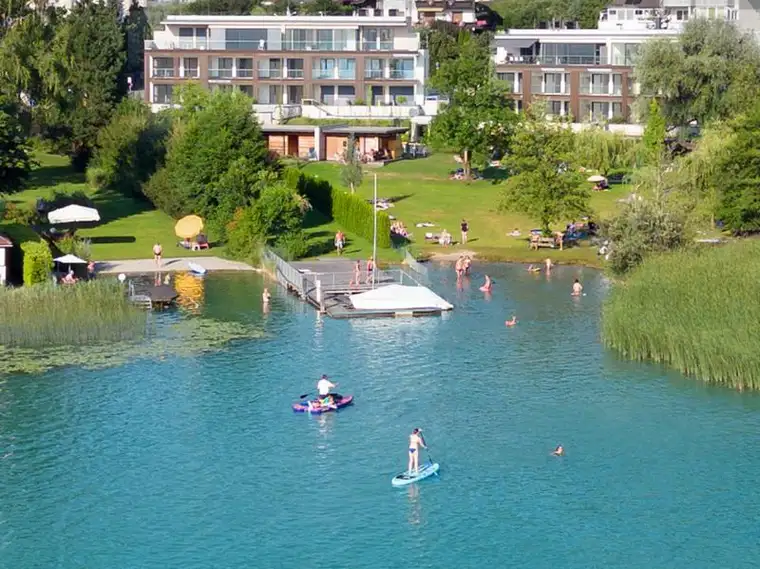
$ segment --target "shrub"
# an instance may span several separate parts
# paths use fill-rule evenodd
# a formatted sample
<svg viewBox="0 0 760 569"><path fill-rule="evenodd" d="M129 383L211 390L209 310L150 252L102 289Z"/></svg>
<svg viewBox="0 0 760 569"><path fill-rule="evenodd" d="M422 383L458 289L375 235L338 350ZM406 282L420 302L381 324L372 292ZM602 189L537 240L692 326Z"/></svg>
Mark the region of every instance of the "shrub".
<svg viewBox="0 0 760 569"><path fill-rule="evenodd" d="M92 200L81 190L67 190L55 189L50 192L45 200L47 202L48 210L52 210L68 206L69 205L78 205L86 207L92 207L93 205Z"/></svg>
<svg viewBox="0 0 760 569"><path fill-rule="evenodd" d="M309 245L307 235L301 230L282 235L275 243L275 248L282 257L287 260L295 260L306 256L309 252Z"/></svg>
<svg viewBox="0 0 760 569"><path fill-rule="evenodd" d="M290 188L295 190L299 190L299 184L303 175L299 169L295 167L291 166L284 167L282 174L282 179L285 184Z"/></svg>
<svg viewBox="0 0 760 569"><path fill-rule="evenodd" d="M39 220L39 216L35 207L30 204L25 204L20 206L11 202L6 202L3 217L7 222L14 224L27 225L35 225Z"/></svg>
<svg viewBox="0 0 760 569"><path fill-rule="evenodd" d="M332 188L332 217L345 229L371 241L373 237L374 223L374 206L370 203L356 195L349 194ZM380 248L391 248L390 219L385 211L377 212L377 243Z"/></svg>
<svg viewBox="0 0 760 569"><path fill-rule="evenodd" d="M24 284L28 286L48 281L53 264L53 258L48 244L44 242L27 242L22 244L23 258L23 276Z"/></svg>
<svg viewBox="0 0 760 569"><path fill-rule="evenodd" d="M244 208L239 208L235 213L232 220L228 223L226 228L227 238L227 254L234 258L253 263L257 263L260 257L260 251L264 244L262 237L257 233L257 225L253 207L251 206Z"/></svg>
<svg viewBox="0 0 760 569"><path fill-rule="evenodd" d="M76 237L77 236L68 236L68 235L56 242L56 245L63 254L72 254L80 258L88 261L91 260L91 243L90 239Z"/></svg>

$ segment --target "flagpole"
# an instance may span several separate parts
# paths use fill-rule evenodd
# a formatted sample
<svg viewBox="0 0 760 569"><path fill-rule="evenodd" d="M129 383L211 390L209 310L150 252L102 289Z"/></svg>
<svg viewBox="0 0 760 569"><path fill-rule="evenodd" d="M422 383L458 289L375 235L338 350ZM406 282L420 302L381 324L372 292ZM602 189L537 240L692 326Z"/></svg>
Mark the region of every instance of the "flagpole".
<svg viewBox="0 0 760 569"><path fill-rule="evenodd" d="M378 209L377 200L377 175L375 172L374 177L374 198L373 202L374 208L374 216L373 221L374 225L373 232L373 263L372 286L373 290L375 287L375 277L377 265L377 207Z"/></svg>

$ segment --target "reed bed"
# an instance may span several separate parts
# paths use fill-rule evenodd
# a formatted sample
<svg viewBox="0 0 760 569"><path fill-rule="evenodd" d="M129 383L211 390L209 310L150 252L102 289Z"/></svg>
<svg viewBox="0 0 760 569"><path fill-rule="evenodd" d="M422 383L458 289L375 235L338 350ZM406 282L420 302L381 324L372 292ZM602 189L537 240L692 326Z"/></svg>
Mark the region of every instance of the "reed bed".
<svg viewBox="0 0 760 569"><path fill-rule="evenodd" d="M701 380L739 389L760 389L760 242L744 241L720 247L685 251L655 257L646 261L623 282L616 285L605 303L603 311L602 334L604 343L629 358L663 363Z"/></svg>
<svg viewBox="0 0 760 569"><path fill-rule="evenodd" d="M0 289L0 345L9 348L47 348L55 346L83 346L139 339L145 334L146 314L130 304L121 285L114 281L91 281L69 286L42 285L13 289Z"/></svg>

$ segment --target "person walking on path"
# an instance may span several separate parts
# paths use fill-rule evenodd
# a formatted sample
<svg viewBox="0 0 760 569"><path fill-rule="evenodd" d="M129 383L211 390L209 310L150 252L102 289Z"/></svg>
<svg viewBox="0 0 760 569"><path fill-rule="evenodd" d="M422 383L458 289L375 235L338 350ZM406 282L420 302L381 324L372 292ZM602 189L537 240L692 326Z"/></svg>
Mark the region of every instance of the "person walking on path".
<svg viewBox="0 0 760 569"><path fill-rule="evenodd" d="M337 251L337 255L342 255L345 243L345 235L340 229L336 234L334 243Z"/></svg>
<svg viewBox="0 0 760 569"><path fill-rule="evenodd" d="M366 284L369 284L372 279L374 278L374 274L375 264L374 257L371 256L368 260L367 263L367 273Z"/></svg>
<svg viewBox="0 0 760 569"><path fill-rule="evenodd" d="M467 221L463 219L460 226L461 230L461 244L464 244L463 245L467 243L468 232L469 228Z"/></svg>
<svg viewBox="0 0 760 569"><path fill-rule="evenodd" d="M354 266L353 272L353 276L348 286L357 286L361 284L361 261L356 259Z"/></svg>
<svg viewBox="0 0 760 569"><path fill-rule="evenodd" d="M156 267L161 267L162 251L162 247L159 242L155 243L153 247L153 251L154 261L156 265Z"/></svg>

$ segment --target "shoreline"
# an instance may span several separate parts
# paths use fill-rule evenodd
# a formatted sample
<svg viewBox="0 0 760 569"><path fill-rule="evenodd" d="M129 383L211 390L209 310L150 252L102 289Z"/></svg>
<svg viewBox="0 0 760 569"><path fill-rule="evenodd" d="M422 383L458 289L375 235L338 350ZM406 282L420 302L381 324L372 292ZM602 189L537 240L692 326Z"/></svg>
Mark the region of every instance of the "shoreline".
<svg viewBox="0 0 760 569"><path fill-rule="evenodd" d="M604 270L604 265L600 262L598 258L591 260L575 257L566 260L557 258L549 254L540 255L528 255L524 257L520 257L506 253L494 253L490 252L480 253L476 251L463 249L463 250L443 253L423 251L424 258L421 262L432 262L441 263L454 262L462 255L469 255L473 261L484 264L495 263L507 263L528 265L529 264L539 264L543 265L546 258L549 257L554 265L569 266L577 266L599 270Z"/></svg>

